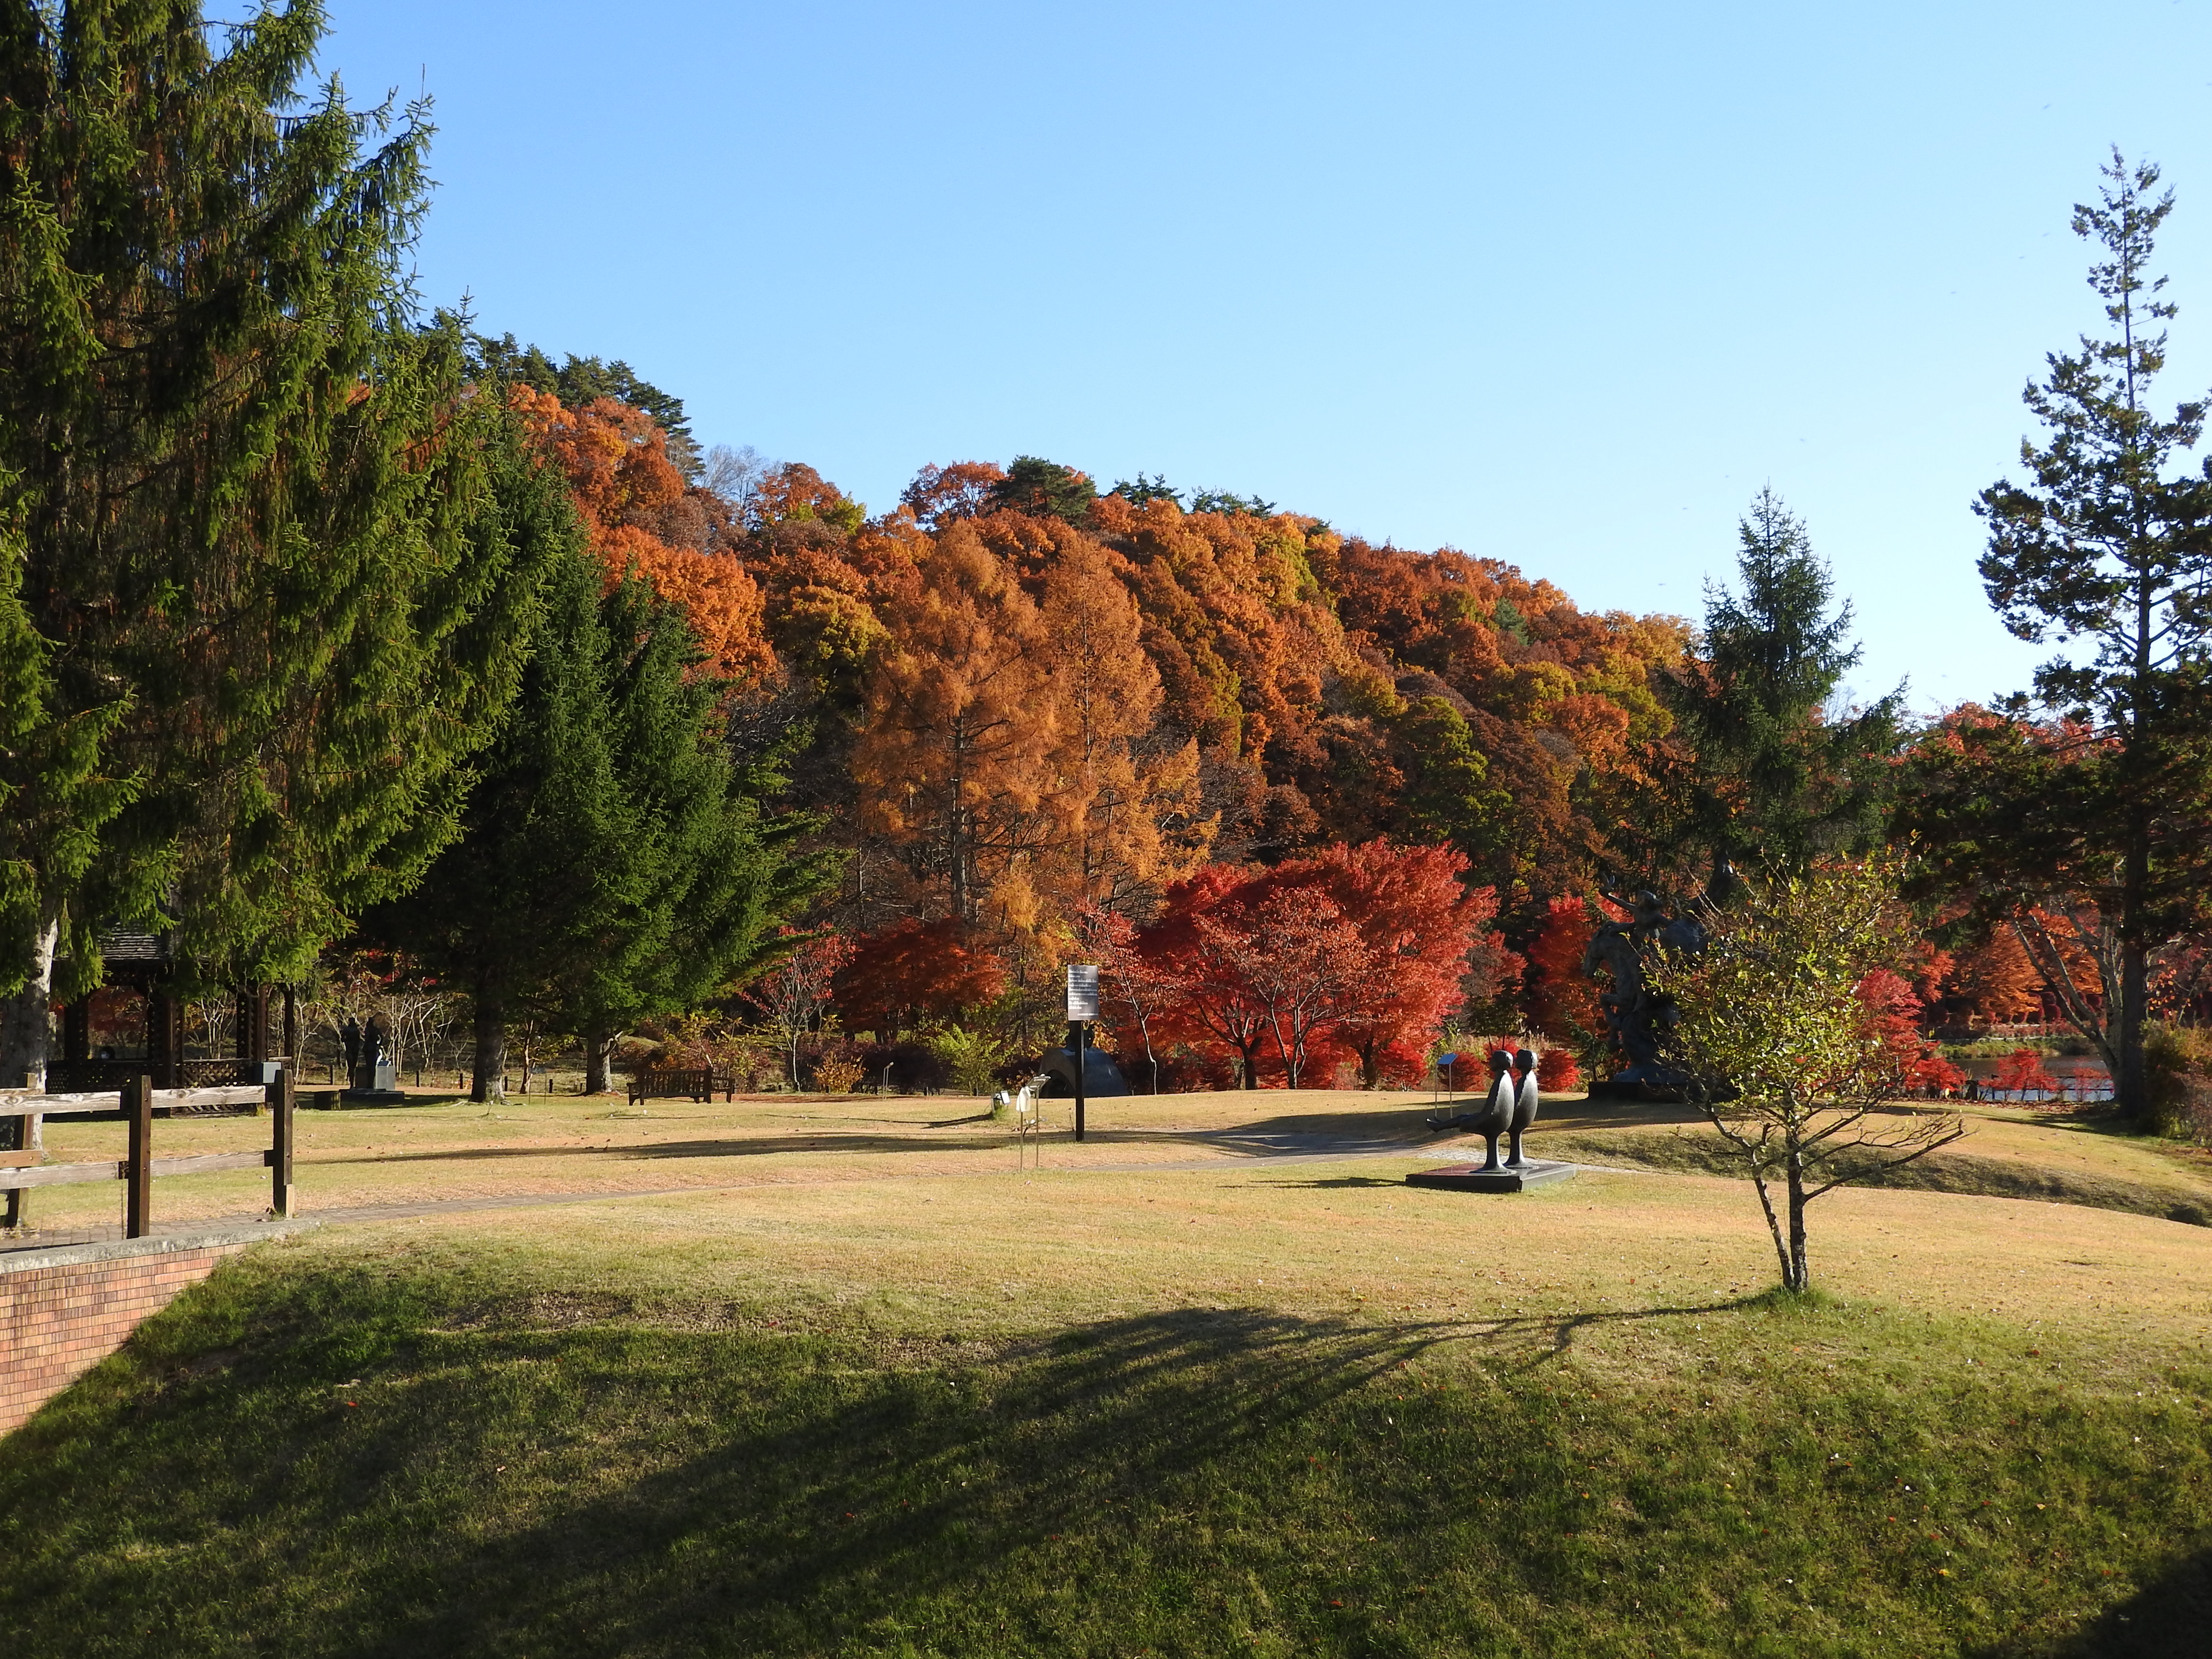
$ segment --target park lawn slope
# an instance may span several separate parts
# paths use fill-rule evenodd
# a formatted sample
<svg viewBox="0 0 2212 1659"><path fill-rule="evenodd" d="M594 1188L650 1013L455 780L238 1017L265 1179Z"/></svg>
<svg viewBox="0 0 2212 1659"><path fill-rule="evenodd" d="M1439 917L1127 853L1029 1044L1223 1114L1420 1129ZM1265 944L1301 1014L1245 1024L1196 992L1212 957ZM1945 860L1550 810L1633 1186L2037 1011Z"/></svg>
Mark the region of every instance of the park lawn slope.
<svg viewBox="0 0 2212 1659"><path fill-rule="evenodd" d="M2183 1653L2212 1613L2202 1590L2212 1534L2201 1231L2122 1215L1909 1193L1847 1194L1829 1233L1842 1300L1787 1308L1755 1295L1761 1239L1736 1188L1689 1176L1589 1177L1507 1206L1410 1192L1367 1164L1302 1170L840 1184L322 1233L232 1263L0 1449L0 1607L14 1654L1217 1654ZM1918 1230L1932 1242L1910 1262L1884 1246ZM2008 1249L1985 1223L2008 1212L2026 1222ZM2002 1268L2006 1303L1970 1279Z"/></svg>
<svg viewBox="0 0 2212 1659"><path fill-rule="evenodd" d="M2109 1120L1981 1110L1965 1113L1966 1138L1899 1168L1884 1170L1871 1158L1862 1178L1869 1185L2079 1205L2212 1227L2212 1167L2190 1147L2116 1132ZM1535 1145L1543 1156L1600 1164L1747 1179L1741 1158L1707 1121L1682 1109L1658 1109L1612 1120L1601 1112L1571 1105Z"/></svg>

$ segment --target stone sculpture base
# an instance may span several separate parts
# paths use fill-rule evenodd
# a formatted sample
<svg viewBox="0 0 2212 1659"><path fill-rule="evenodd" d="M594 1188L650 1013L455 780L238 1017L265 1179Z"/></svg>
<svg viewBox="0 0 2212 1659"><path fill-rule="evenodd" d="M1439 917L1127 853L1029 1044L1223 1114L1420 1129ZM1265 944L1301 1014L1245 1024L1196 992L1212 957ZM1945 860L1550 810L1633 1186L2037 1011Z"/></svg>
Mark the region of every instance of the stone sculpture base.
<svg viewBox="0 0 2212 1659"><path fill-rule="evenodd" d="M365 1090L350 1088L343 1091L338 1099L342 1106L391 1106L408 1103L411 1097L405 1092L395 1090Z"/></svg>
<svg viewBox="0 0 2212 1659"><path fill-rule="evenodd" d="M1503 1167L1496 1170L1485 1170L1480 1164L1454 1164L1411 1173L1405 1178L1407 1185L1482 1193L1516 1193L1565 1181L1575 1173L1574 1164L1529 1159L1518 1168Z"/></svg>

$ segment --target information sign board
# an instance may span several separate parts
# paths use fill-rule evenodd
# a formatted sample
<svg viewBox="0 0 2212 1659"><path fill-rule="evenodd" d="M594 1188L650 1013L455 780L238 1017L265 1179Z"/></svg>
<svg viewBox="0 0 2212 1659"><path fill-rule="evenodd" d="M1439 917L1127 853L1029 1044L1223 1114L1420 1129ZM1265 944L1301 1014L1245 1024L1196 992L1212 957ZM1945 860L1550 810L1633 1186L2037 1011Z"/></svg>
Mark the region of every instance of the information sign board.
<svg viewBox="0 0 2212 1659"><path fill-rule="evenodd" d="M1070 964L1066 970L1066 1018L1071 1021L1088 1021L1097 1019L1099 1014L1099 968L1096 965Z"/></svg>

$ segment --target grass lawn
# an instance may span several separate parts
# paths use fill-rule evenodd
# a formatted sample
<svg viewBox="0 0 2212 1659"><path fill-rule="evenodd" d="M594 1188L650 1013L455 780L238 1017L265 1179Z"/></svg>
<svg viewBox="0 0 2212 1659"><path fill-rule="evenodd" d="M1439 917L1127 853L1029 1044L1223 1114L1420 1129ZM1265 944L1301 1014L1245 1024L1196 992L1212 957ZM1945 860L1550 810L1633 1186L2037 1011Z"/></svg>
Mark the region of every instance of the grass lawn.
<svg viewBox="0 0 2212 1659"><path fill-rule="evenodd" d="M2203 1655L2212 1614L2212 1230L2116 1208L1905 1188L1838 1192L1814 1207L1814 1306L1766 1298L1774 1259L1747 1188L1704 1174L1667 1115L1555 1109L1540 1148L1627 1166L1505 1200L1404 1188L1423 1100L1280 1093L1100 1103L1098 1140L1047 1146L1042 1174L1021 1177L1000 1132L957 1102L653 1103L652 1119L611 1118L606 1101L315 1115L300 1178L311 1209L572 1188L656 1195L332 1226L234 1261L0 1448L0 1621L9 1654L1721 1654ZM1993 1164L2203 1195L2201 1168L2136 1142L1997 1115L1961 1151ZM160 1213L249 1201L216 1176L160 1183ZM1326 1133L1386 1150L1358 1160L1254 1163ZM266 1127L235 1121L156 1126L216 1149Z"/></svg>

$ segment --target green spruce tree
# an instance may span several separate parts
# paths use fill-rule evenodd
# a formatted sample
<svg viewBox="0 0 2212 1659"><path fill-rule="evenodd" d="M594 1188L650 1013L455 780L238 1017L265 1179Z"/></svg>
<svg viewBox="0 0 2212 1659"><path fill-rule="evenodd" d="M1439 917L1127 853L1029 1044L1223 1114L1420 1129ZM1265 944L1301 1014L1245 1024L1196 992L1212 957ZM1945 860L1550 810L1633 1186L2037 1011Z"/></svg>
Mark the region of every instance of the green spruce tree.
<svg viewBox="0 0 2212 1659"><path fill-rule="evenodd" d="M475 1014L474 1099L495 1100L502 1093L507 1028L524 1018L585 1039L589 1088L604 1088L612 1039L637 1021L711 1001L781 948L776 926L827 884L832 873L820 857L797 855L791 842L812 820L763 816L757 798L773 780L733 764L724 742L721 708L726 688L702 672L698 644L682 613L634 579L603 593L604 576L557 474L525 461L499 481L507 532L518 544L550 550L555 569L516 702L483 762L462 812L464 828L414 890L370 914L364 932L411 955L470 994Z"/></svg>
<svg viewBox="0 0 2212 1659"><path fill-rule="evenodd" d="M411 889L369 911L362 927L365 937L404 951L471 998L474 1018L473 1099L501 1097L508 1025L528 1014L544 1018L580 953L613 932L611 913L618 903L602 875L617 853L626 830L616 777L600 605L601 573L562 482L547 468L520 452L497 480L498 519L513 543L542 551L550 570L517 697L477 765L460 811L460 831Z"/></svg>
<svg viewBox="0 0 2212 1659"><path fill-rule="evenodd" d="M742 772L726 746L720 709L730 689L701 672L696 642L681 612L634 580L619 586L601 605L622 839L606 853L597 875L606 904L600 935L574 961L560 1023L585 1039L587 1090L605 1089L611 1042L619 1031L652 1016L690 1009L717 998L788 947L775 927L830 884L834 873L824 854L799 854L793 841L817 822L811 815L763 816L758 797L778 784L773 753L761 768Z"/></svg>
<svg viewBox="0 0 2212 1659"><path fill-rule="evenodd" d="M483 458L502 416L462 397L460 327L418 325L402 265L423 204L426 112L353 111L334 82L302 99L324 15L304 0L228 27L205 21L197 3L0 3L0 491L18 543L12 606L25 625L0 631L9 735L0 756L0 861L9 872L0 902L0 1082L43 1081L51 998L96 982L101 925L125 921L169 932L189 979L275 979L295 975L356 907L408 881L452 832L453 778L513 690L534 575L483 522Z"/></svg>
<svg viewBox="0 0 2212 1659"><path fill-rule="evenodd" d="M1803 526L1771 490L1763 490L1740 526L1739 594L1710 583L1702 646L1662 685L1682 749L1662 785L1672 796L1668 851L1699 859L1709 894L1725 898L1735 868L1755 866L1781 874L1801 870L1820 854L1865 848L1881 836L1886 759L1896 745L1902 689L1856 712L1835 710L1831 702L1861 653L1850 641L1850 611L1848 602L1831 611L1833 582L1813 551Z"/></svg>

